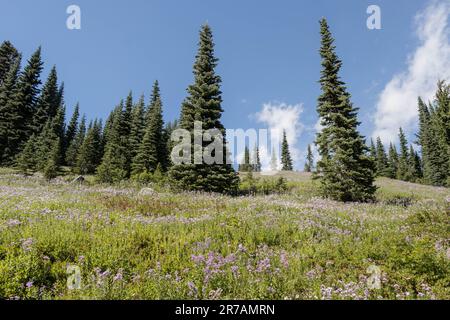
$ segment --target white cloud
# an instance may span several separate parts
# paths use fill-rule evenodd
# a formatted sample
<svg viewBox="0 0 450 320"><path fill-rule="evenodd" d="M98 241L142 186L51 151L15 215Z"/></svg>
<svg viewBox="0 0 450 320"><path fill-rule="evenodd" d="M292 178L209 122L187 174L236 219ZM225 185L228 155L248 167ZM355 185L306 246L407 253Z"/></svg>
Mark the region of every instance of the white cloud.
<svg viewBox="0 0 450 320"><path fill-rule="evenodd" d="M397 141L398 127L403 127L405 131L409 133L417 127L417 100L419 95L426 101L431 100L436 90L437 80L450 80L450 32L449 27L450 3L432 1L426 9L416 17L416 31L420 44L407 60L407 70L393 76L380 95L376 106L374 138L380 136L384 142Z"/></svg>
<svg viewBox="0 0 450 320"><path fill-rule="evenodd" d="M303 105L301 104L290 105L282 102L270 102L263 104L262 110L254 115L257 121L266 125L269 132L272 132L272 139L275 141L281 141L283 130L286 130L287 139L290 146L291 155L293 159L296 169L298 169L303 160L301 157L302 153L297 147L297 143L300 136L304 129L304 125L300 121L300 116L303 111ZM260 156L263 168L263 170L270 170L271 150L267 150L267 147L261 145L260 152ZM276 150L278 158L280 159L279 150Z"/></svg>

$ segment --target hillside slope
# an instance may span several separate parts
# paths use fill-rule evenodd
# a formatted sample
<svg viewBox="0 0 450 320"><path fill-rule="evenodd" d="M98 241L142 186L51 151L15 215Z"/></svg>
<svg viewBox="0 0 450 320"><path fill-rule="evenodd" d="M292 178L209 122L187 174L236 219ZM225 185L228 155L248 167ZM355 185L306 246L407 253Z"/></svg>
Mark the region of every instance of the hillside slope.
<svg viewBox="0 0 450 320"><path fill-rule="evenodd" d="M339 203L317 197L314 184L308 175L301 173L283 173L292 189L286 194L234 198L217 195L183 193L175 194L164 190L148 195L141 195L137 186L72 185L61 178L50 184L37 177L25 178L4 170L0 174L0 298L66 299L71 298L116 299L417 299L450 299L450 265L449 234L450 189L429 187L385 179L379 179L378 203L369 204ZM68 290L67 284L69 265L80 267L82 281L78 290Z"/></svg>

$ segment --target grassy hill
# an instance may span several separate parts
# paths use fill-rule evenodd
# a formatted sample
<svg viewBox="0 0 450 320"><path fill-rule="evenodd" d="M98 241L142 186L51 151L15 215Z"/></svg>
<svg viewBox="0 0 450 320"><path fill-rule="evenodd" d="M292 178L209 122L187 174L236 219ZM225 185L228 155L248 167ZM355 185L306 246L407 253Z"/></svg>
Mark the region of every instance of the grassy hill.
<svg viewBox="0 0 450 320"><path fill-rule="evenodd" d="M95 299L387 299L450 299L450 190L379 178L378 202L369 204L339 203L318 197L315 184L306 173L281 173L288 180L289 192L265 196L233 197L205 194L173 193L162 188L142 193L141 187L129 184L113 186L92 184L72 185L69 178L60 178L49 184L37 176L25 178L3 168L0 172L0 297L11 299L27 298L44 299L90 298ZM74 269L66 270L70 266L78 266L81 272L81 289L69 290L67 284Z"/></svg>

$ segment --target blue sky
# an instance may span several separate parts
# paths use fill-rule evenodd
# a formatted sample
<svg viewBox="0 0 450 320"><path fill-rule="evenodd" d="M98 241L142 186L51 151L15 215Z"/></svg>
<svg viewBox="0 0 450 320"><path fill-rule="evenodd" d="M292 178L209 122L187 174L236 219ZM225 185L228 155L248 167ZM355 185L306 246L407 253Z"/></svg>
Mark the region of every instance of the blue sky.
<svg viewBox="0 0 450 320"><path fill-rule="evenodd" d="M192 69L200 26L207 21L213 29L216 45L216 53L220 60L218 71L223 80L223 123L230 128L267 127L267 123L259 122L256 114L262 110L265 103L273 107L296 106L304 111L298 113L296 137L290 137L301 155L307 144L313 142L317 120L315 108L319 90L320 62L318 51L320 44L318 19L327 17L336 41L338 54L344 62L342 76L353 96L353 103L360 108L361 132L368 137L373 134L381 94L394 76L408 71L409 58L421 44L417 34L417 14L424 11L431 2L420 0L353 0L341 1L321 0L309 1L289 0L273 1L251 0L236 1L166 0L157 1L141 0L124 1L52 0L0 0L0 41L8 39L27 57L41 44L46 65L44 77L54 63L57 67L59 76L66 84L66 99L69 116L75 103L79 100L82 110L90 117L106 117L110 110L131 90L137 96L144 92L148 100L153 80L159 80L163 97L165 118L170 121L179 115L180 105L186 94L186 88L192 81ZM66 25L66 7L76 3L81 9L82 30L67 30ZM370 30L366 27L367 7L371 4L379 5L382 13L382 30Z"/></svg>

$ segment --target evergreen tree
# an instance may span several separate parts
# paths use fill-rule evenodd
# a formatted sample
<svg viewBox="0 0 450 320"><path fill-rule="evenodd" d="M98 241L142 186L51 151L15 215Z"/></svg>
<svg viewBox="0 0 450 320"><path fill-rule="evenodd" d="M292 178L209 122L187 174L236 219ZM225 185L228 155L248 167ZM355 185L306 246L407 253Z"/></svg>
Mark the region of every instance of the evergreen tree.
<svg viewBox="0 0 450 320"><path fill-rule="evenodd" d="M137 153L145 132L145 107L144 96L141 96L139 102L133 107L131 123L130 142L131 159L134 159Z"/></svg>
<svg viewBox="0 0 450 320"><path fill-rule="evenodd" d="M321 159L317 162L316 177L320 179L322 194L337 200L346 201L362 201L373 200L375 191L374 180L375 163L373 158L367 155L367 148L363 138L356 129L359 124L357 117L357 110L352 104L344 83L340 80L339 73L342 64L335 52L334 40L330 32L326 20L322 18L321 23L322 46L320 52L322 59L321 85L322 93L318 100L318 112L321 118L322 132L317 135L317 143Z"/></svg>
<svg viewBox="0 0 450 320"><path fill-rule="evenodd" d="M430 160L431 155L433 151L434 146L431 144L432 140L430 126L430 114L429 110L427 106L419 96L418 102L419 116L419 131L417 135L417 142L421 147L423 167L423 181L428 184L431 183L432 177L432 164Z"/></svg>
<svg viewBox="0 0 450 320"><path fill-rule="evenodd" d="M22 151L18 156L16 160L17 167L19 171L26 175L31 171L32 172L36 171L37 161L36 156L37 138L33 134L25 145Z"/></svg>
<svg viewBox="0 0 450 320"><path fill-rule="evenodd" d="M391 143L390 143L388 159L388 170L387 168L388 176L389 178L394 179L397 177L398 167L398 154L395 146Z"/></svg>
<svg viewBox="0 0 450 320"><path fill-rule="evenodd" d="M416 182L420 179L422 178L422 167L420 158L418 154L414 149L412 145L410 145L410 150L408 156L408 169L409 171L408 176L411 182Z"/></svg>
<svg viewBox="0 0 450 320"><path fill-rule="evenodd" d="M100 163L102 156L101 146L102 140L102 129L101 122L96 119L93 124L90 125L88 131L84 140L80 148L79 154L77 158L77 162L76 171L82 175L89 174L94 174L96 170Z"/></svg>
<svg viewBox="0 0 450 320"><path fill-rule="evenodd" d="M431 147L429 159L431 168L431 181L433 185L441 186L450 185L450 104L450 86L446 85L445 82L440 81L438 84L438 88L430 114L431 114L429 126L430 134L430 147Z"/></svg>
<svg viewBox="0 0 450 320"><path fill-rule="evenodd" d="M37 172L38 171L44 172L47 168L47 166L58 166L61 160L60 147L55 146L55 143L60 143L60 139L55 132L54 127L55 126L53 121L49 119L37 139L36 145L36 149L35 158Z"/></svg>
<svg viewBox="0 0 450 320"><path fill-rule="evenodd" d="M52 141L48 150L48 153L43 170L44 177L49 181L57 177L59 170L59 165L61 153L60 146L61 146L61 142L59 138L55 139L57 140Z"/></svg>
<svg viewBox="0 0 450 320"><path fill-rule="evenodd" d="M377 172L378 176L388 177L390 175L388 167L389 167L388 161L388 157L385 150L384 146L380 138L381 137L377 137L376 148L376 164Z"/></svg>
<svg viewBox="0 0 450 320"><path fill-rule="evenodd" d="M20 56L19 53L15 47L9 41L5 41L1 44L0 49L0 87L2 86L11 68L16 65L17 60Z"/></svg>
<svg viewBox="0 0 450 320"><path fill-rule="evenodd" d="M261 172L262 168L260 157L259 149L258 145L255 145L253 152L252 161L252 165L254 173L255 172Z"/></svg>
<svg viewBox="0 0 450 320"><path fill-rule="evenodd" d="M239 166L239 171L242 172L249 172L253 170L252 166L250 163L250 152L248 147L246 146L244 151L244 155L242 163Z"/></svg>
<svg viewBox="0 0 450 320"><path fill-rule="evenodd" d="M18 87L17 102L20 107L21 117L21 125L18 129L21 134L20 143L18 144L24 143L33 132L33 116L40 91L39 87L41 83L40 76L43 67L43 63L41 59L41 48L39 47L31 57L20 76L18 82Z"/></svg>
<svg viewBox="0 0 450 320"><path fill-rule="evenodd" d="M41 95L39 97L37 101L33 116L31 127L33 133L37 135L40 133L48 120L56 116L58 109L60 106L59 92L58 89L56 68L54 66L51 70L47 80L42 89Z"/></svg>
<svg viewBox="0 0 450 320"><path fill-rule="evenodd" d="M21 140L21 133L20 129L23 121L21 110L15 98L17 94L17 82L20 66L21 57L19 56L16 60L15 64L9 70L0 89L0 164L5 165L10 165L18 151L19 144Z"/></svg>
<svg viewBox="0 0 450 320"><path fill-rule="evenodd" d="M293 171L293 165L288 143L286 133L287 132L283 131L282 150L281 156L282 166L282 170L285 171Z"/></svg>
<svg viewBox="0 0 450 320"><path fill-rule="evenodd" d="M164 126L162 111L162 101L161 101L159 85L157 81L155 81L152 92L151 101L146 118L147 124L146 122L145 133L142 142L139 147L138 153L133 160L132 171L133 175L139 174L145 172L154 172L160 163L163 171L167 168L167 148L163 130Z"/></svg>
<svg viewBox="0 0 450 320"><path fill-rule="evenodd" d="M304 171L309 173L313 171L314 165L314 157L312 152L311 145L309 144L307 149L307 153L305 166Z"/></svg>
<svg viewBox="0 0 450 320"><path fill-rule="evenodd" d="M123 100L121 102L114 112L114 114L111 127L109 128L107 142L101 164L97 169L97 176L99 181L108 183L119 182L130 177L129 148L129 135L125 135L128 130L129 119L127 114L130 110L124 109Z"/></svg>
<svg viewBox="0 0 450 320"><path fill-rule="evenodd" d="M68 149L72 143L76 136L78 128L78 123L80 114L79 113L79 104L77 103L74 109L73 115L72 116L67 126L67 127L64 139L64 149L63 153L64 157L64 160L66 160L66 156Z"/></svg>
<svg viewBox="0 0 450 320"><path fill-rule="evenodd" d="M214 55L214 46L212 33L209 25L204 25L201 30L199 47L194 66L194 70L195 82L188 89L189 96L185 100L182 106L182 111L180 121L180 128L187 130L193 134L194 130L194 121L200 121L202 124L202 134L206 130L217 130L221 133L216 135L212 138L221 139L223 143L221 150L217 151L216 157L221 159L221 163L207 164L202 161L202 164L198 164L193 160L197 152L192 152L191 160L191 164L177 164L171 167L170 174L172 183L177 187L189 190L225 193L236 193L238 186L239 178L233 168L228 162L228 151L226 148L226 142L225 129L220 120L223 110L221 106L222 100L220 88L221 78L215 72L218 60ZM203 152L211 142L203 141L200 146L191 140L192 151Z"/></svg>
<svg viewBox="0 0 450 320"><path fill-rule="evenodd" d="M75 167L77 160L79 150L85 138L86 132L86 118L83 114L83 116L79 125L76 131L76 134L74 138L69 145L65 157L66 164L71 167Z"/></svg>
<svg viewBox="0 0 450 320"><path fill-rule="evenodd" d="M409 162L408 143L402 128L400 128L399 131L400 150L400 154L398 164L397 179L407 181L408 181L412 178L409 175Z"/></svg>

